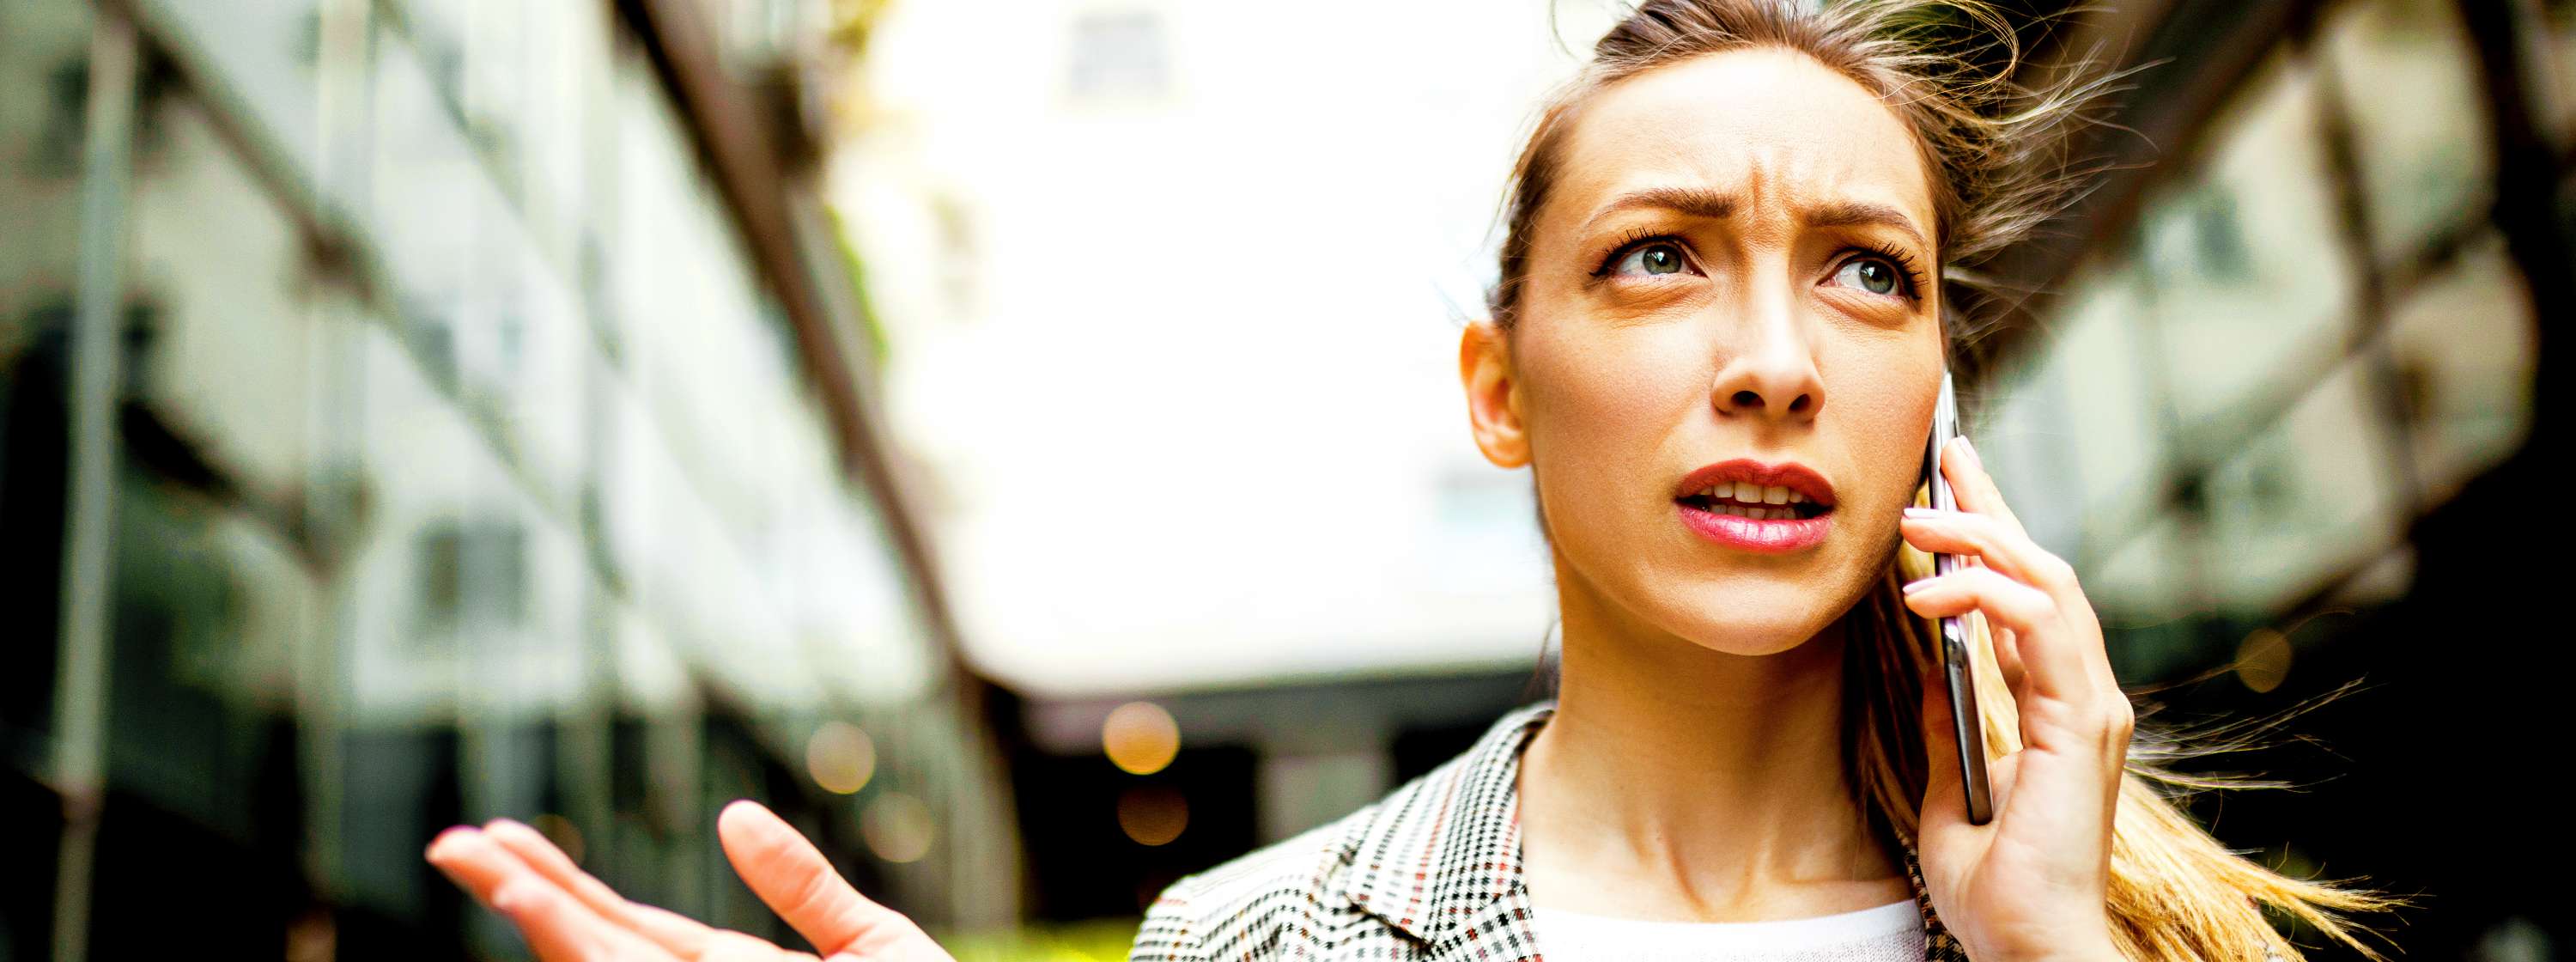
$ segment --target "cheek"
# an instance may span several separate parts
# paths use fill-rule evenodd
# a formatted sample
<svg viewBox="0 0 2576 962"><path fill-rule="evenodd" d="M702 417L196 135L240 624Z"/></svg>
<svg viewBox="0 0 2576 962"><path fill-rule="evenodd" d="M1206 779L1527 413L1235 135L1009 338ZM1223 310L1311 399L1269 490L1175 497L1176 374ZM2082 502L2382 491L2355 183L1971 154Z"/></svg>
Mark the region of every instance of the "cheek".
<svg viewBox="0 0 2576 962"><path fill-rule="evenodd" d="M1708 373L1690 362L1707 354L1705 346L1681 342L1684 325L1665 325L1605 331L1551 332L1525 331L1524 343L1517 346L1533 443L1541 453L1540 464L1549 464L1545 452L1565 452L1589 468L1578 473L1585 479L1609 480L1613 473L1598 468L1632 461L1647 462L1654 456L1678 416L1703 399Z"/></svg>
<svg viewBox="0 0 2576 962"><path fill-rule="evenodd" d="M1909 499L1920 480L1930 421L1942 368L1937 348L1928 348L1909 339L1882 344L1858 345L1830 370L1850 373L1841 377L1826 374L1828 410L1838 415L1828 431L1840 434L1855 467L1867 475L1854 495L1879 502L1872 507L1892 508Z"/></svg>

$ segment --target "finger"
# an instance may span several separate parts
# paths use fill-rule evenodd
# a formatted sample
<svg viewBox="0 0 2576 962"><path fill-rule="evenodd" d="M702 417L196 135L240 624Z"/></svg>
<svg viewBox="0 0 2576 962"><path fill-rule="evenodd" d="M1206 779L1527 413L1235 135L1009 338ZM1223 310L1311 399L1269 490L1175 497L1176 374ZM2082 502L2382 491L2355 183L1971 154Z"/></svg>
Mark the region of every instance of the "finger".
<svg viewBox="0 0 2576 962"><path fill-rule="evenodd" d="M2117 684L2095 615L2071 565L1996 518L1964 512L1945 512L1908 508L1900 522L1905 541L1922 551L1966 558L2045 592L2054 599L2059 617L2071 628L2068 637L2078 639L2076 655L2084 664L2095 685L2113 688ZM1998 667L2005 670L2008 681L2022 675L2017 641L2009 654L2003 641L1997 640ZM2017 682L2012 682L2017 696L2021 690Z"/></svg>
<svg viewBox="0 0 2576 962"><path fill-rule="evenodd" d="M483 828L486 836L599 915L632 931L676 955L694 958L702 955L709 941L720 931L679 914L629 900L602 881L579 868L569 856L533 827L508 819L495 819Z"/></svg>
<svg viewBox="0 0 2576 962"><path fill-rule="evenodd" d="M2026 673L2021 661L2019 646L2019 633L2003 627L1990 625L1989 636L1997 670L2004 680L2007 689L2018 702L2026 692Z"/></svg>
<svg viewBox="0 0 2576 962"><path fill-rule="evenodd" d="M1968 439L1962 435L1953 438L1943 451L1941 468L1952 489L1953 496L1962 510L1993 517L2027 537L2026 531L2006 502Z"/></svg>
<svg viewBox="0 0 2576 962"><path fill-rule="evenodd" d="M530 871L505 884L495 898L494 910L510 920L543 962L591 962L596 959L620 962L680 962L680 957L603 918L556 885Z"/></svg>
<svg viewBox="0 0 2576 962"><path fill-rule="evenodd" d="M1972 558L2006 575L2047 592L2056 600L2059 614L2073 630L2070 637L2100 639L2099 625L2072 566L1998 519L1978 514L1907 509L1900 525L1907 542L1919 550ZM2105 645L2080 645L2078 653L2097 685L2117 686ZM2018 651L2007 656L2002 642L1997 641L1998 666L2004 669L2008 680L2020 676Z"/></svg>
<svg viewBox="0 0 2576 962"><path fill-rule="evenodd" d="M461 826L442 833L428 848L427 859L480 903L509 919L544 962L568 962L612 957L648 959L669 954L633 950L652 947L586 909L554 883L539 874L477 829Z"/></svg>
<svg viewBox="0 0 2576 962"><path fill-rule="evenodd" d="M2091 666L2068 630L2055 599L2038 589L2007 577L1988 567L1963 569L1906 584L1904 600L1909 609L1926 618L1957 617L1972 611L1983 613L1991 626L2014 632L2017 660L2032 692L2045 697L2074 700L2089 697L2096 685Z"/></svg>
<svg viewBox="0 0 2576 962"><path fill-rule="evenodd" d="M760 898L827 957L842 954L893 958L916 954L933 943L908 918L862 896L843 879L807 839L765 807L748 800L736 800L719 813L719 839L737 873Z"/></svg>
<svg viewBox="0 0 2576 962"><path fill-rule="evenodd" d="M469 826L459 826L443 832L433 840L426 852L426 858L453 882L488 908L503 885L522 876L534 875L529 868L479 830Z"/></svg>
<svg viewBox="0 0 2576 962"><path fill-rule="evenodd" d="M1900 519L1900 530L1906 542L1925 552L1972 557L2014 579L2063 597L2080 590L2072 567L2028 538L2020 529L1992 516L1961 511L1946 512L1921 508L1907 508Z"/></svg>
<svg viewBox="0 0 2576 962"><path fill-rule="evenodd" d="M541 962L589 962L608 959L606 924L561 889L531 872L524 872L507 881L495 891L489 907L511 921Z"/></svg>

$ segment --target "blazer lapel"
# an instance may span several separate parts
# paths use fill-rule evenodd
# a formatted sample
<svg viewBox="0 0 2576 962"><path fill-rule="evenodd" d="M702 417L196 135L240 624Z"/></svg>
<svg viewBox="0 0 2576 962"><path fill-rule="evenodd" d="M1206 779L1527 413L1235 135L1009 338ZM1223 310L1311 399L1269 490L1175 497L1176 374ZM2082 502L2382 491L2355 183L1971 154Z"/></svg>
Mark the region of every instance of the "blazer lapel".
<svg viewBox="0 0 2576 962"><path fill-rule="evenodd" d="M1428 946L1434 959L1536 959L1521 865L1516 807L1518 758L1528 736L1553 708L1548 702L1514 709L1496 722L1465 754L1387 798L1353 850L1344 889L1349 903Z"/></svg>

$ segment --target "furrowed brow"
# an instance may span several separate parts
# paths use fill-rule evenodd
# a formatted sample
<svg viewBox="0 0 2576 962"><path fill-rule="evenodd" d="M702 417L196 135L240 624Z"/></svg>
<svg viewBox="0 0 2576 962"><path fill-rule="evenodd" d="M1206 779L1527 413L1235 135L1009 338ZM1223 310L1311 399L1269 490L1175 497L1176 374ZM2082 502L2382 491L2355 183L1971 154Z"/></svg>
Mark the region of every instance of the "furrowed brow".
<svg viewBox="0 0 2576 962"><path fill-rule="evenodd" d="M1659 209L1707 219L1722 219L1732 216L1737 206L1736 197L1725 192L1700 188L1680 187L1647 188L1622 195L1600 208L1585 226L1585 233L1590 232L1611 216L1624 211L1636 209Z"/></svg>
<svg viewBox="0 0 2576 962"><path fill-rule="evenodd" d="M1883 226L1903 234L1919 246L1929 246L1922 234L1904 214L1896 208L1881 203L1854 201L1836 201L1818 205L1807 213L1804 220L1811 227Z"/></svg>

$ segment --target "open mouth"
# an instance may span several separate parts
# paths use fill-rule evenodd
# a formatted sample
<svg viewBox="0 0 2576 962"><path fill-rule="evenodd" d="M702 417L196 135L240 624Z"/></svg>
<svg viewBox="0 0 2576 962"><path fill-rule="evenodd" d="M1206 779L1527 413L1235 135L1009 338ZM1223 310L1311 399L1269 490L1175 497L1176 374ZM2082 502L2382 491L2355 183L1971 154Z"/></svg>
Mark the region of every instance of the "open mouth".
<svg viewBox="0 0 2576 962"><path fill-rule="evenodd" d="M1759 553L1784 554L1806 550L1822 543L1829 536L1836 497L1833 486L1821 473L1793 462L1769 465L1748 458L1710 464L1689 473L1675 485L1679 520L1696 535L1728 548Z"/></svg>
<svg viewBox="0 0 2576 962"><path fill-rule="evenodd" d="M1768 486L1745 482L1719 482L1709 488L1677 499L1683 505L1712 513L1757 520L1798 520L1818 517L1831 511L1831 507L1788 487L1773 485Z"/></svg>

